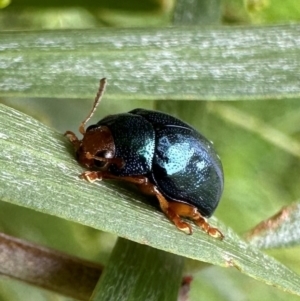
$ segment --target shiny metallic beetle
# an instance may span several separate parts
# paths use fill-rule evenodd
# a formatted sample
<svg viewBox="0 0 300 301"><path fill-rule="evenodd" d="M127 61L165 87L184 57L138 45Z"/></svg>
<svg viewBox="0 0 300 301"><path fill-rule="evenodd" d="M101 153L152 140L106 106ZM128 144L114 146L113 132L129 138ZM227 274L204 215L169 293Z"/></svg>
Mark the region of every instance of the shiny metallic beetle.
<svg viewBox="0 0 300 301"><path fill-rule="evenodd" d="M207 233L211 236L222 239L223 235L218 229L210 226L206 219L212 215L218 205L223 189L223 173L221 161L215 152L212 143L190 126L176 118L160 112L141 109L136 109L126 113L107 116L96 124L89 126L85 131L85 125L92 116L103 95L106 84L105 78L100 81L100 86L91 112L81 124L79 130L83 137L80 141L73 132L69 131L65 133L74 146L78 162L91 170L83 173L81 177L91 182L104 179L113 179L125 181L135 184L143 193L156 196L161 209L165 214L176 226L180 230L192 235L192 227L186 222L180 217L186 217L191 219Z"/></svg>

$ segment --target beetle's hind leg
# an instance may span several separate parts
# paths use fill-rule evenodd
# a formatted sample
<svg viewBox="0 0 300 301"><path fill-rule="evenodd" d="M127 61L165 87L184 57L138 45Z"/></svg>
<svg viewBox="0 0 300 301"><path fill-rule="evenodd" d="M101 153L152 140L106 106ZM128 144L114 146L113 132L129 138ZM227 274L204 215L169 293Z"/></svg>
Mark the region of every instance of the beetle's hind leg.
<svg viewBox="0 0 300 301"><path fill-rule="evenodd" d="M205 232L210 236L223 240L224 236L219 229L212 227L211 227L206 218L201 215L196 207L185 203L177 202L169 202L169 207L180 216L183 216L189 218L195 222L195 224L199 226Z"/></svg>

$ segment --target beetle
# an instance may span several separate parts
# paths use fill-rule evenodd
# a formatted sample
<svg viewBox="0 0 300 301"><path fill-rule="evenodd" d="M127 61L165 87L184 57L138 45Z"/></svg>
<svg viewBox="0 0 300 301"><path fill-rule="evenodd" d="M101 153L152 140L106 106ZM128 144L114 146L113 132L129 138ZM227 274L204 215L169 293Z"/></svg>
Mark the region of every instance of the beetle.
<svg viewBox="0 0 300 301"><path fill-rule="evenodd" d="M192 220L209 235L220 239L224 237L220 230L210 226L207 220L214 212L219 202L223 189L223 168L219 157L216 153L212 143L188 124L170 115L156 111L141 109L135 109L127 113L110 115L102 119L97 123L89 126L85 129L86 124L92 116L101 100L106 86L106 78L100 79L100 85L91 111L80 125L79 131L84 137L80 140L71 130L64 133L68 138L75 148L77 161L90 170L81 173L80 177L90 182L105 179L120 180L136 184L142 193L155 196L162 211L175 225L178 229L188 234L192 234L192 226L181 218L186 217Z"/></svg>

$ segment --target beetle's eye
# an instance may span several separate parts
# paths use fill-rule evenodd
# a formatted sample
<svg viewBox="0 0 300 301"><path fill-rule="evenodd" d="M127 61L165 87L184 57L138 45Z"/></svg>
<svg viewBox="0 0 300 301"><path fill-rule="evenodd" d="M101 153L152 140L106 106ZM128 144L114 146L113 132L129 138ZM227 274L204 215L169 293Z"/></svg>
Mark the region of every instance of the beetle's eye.
<svg viewBox="0 0 300 301"><path fill-rule="evenodd" d="M107 150L104 150L97 152L95 156L95 157L104 158L110 158L111 156L110 157L110 152ZM96 166L102 168L100 167L104 167L107 162L105 160L103 161L95 159L94 161Z"/></svg>
<svg viewBox="0 0 300 301"><path fill-rule="evenodd" d="M94 155L97 157L105 158L105 155L107 151L105 150L103 150L98 152Z"/></svg>

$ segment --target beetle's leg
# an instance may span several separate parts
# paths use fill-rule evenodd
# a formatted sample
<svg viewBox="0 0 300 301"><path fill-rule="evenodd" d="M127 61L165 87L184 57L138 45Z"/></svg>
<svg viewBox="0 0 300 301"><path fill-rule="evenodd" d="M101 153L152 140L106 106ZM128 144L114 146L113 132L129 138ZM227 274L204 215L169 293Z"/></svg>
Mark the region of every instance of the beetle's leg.
<svg viewBox="0 0 300 301"><path fill-rule="evenodd" d="M97 180L101 181L103 179L112 179L120 181L124 181L128 182L138 185L144 184L146 178L147 181L148 179L143 176L128 177L124 176L125 177L116 176L106 171L85 171L79 176L82 178L90 182L94 182Z"/></svg>
<svg viewBox="0 0 300 301"><path fill-rule="evenodd" d="M100 172L103 178L120 180L132 183L138 185L138 188L145 194L156 196L158 200L161 209L164 213L175 225L178 229L188 234L192 234L192 230L191 226L187 223L182 221L180 217L173 209L169 207L169 202L165 198L159 191L156 186L149 181L147 177L143 176L120 177L112 175L108 172ZM98 171L98 175L100 175L99 173Z"/></svg>
<svg viewBox="0 0 300 301"><path fill-rule="evenodd" d="M175 202L169 202L169 207L180 216L188 217L188 218L192 219L195 223L197 225L203 229L207 234L215 238L221 239L221 241L224 237L224 235L218 229L210 226L206 219L201 215L196 207L185 203Z"/></svg>
<svg viewBox="0 0 300 301"><path fill-rule="evenodd" d="M78 149L80 145L80 141L75 134L71 131L66 131L64 135L65 136L68 138L73 145L76 151Z"/></svg>
<svg viewBox="0 0 300 301"><path fill-rule="evenodd" d="M149 181L147 177L145 181L145 182L139 185L139 189L144 193L149 195L153 195L157 197L161 209L164 213L175 225L178 229L186 233L187 234L192 234L192 230L191 226L187 223L182 221L179 215L169 206L170 202L168 202L165 198L159 191L155 185L150 182Z"/></svg>
<svg viewBox="0 0 300 301"><path fill-rule="evenodd" d="M159 191L156 186L149 181L147 177L143 176L126 176L122 177L113 175L106 171L87 171L83 173L82 172L81 177L90 182L93 182L97 180L108 179L112 179L124 181L137 185L140 190L144 193L150 195L156 196L159 202L160 208L164 213L175 225L178 229L188 234L192 234L192 230L191 226L187 223L182 221L181 216L186 217L191 219L210 236L223 240L224 236L218 229L210 226L206 219L201 215L196 207L185 203L179 202L173 202L167 201L163 195Z"/></svg>
<svg viewBox="0 0 300 301"><path fill-rule="evenodd" d="M156 196L159 201L160 207L161 209L165 214L175 225L178 229L190 235L193 232L191 226L187 223L181 220L180 215L169 206L169 203L161 193L157 193Z"/></svg>
<svg viewBox="0 0 300 301"><path fill-rule="evenodd" d="M97 180L108 179L112 179L124 181L137 185L140 190L144 193L150 195L156 196L159 202L161 209L164 213L175 225L178 229L188 234L192 234L192 230L191 226L187 223L182 221L180 217L173 209L169 207L169 202L165 198L159 191L155 185L150 182L147 177L143 176L123 176L123 177L112 175L111 173L104 171L87 171L80 175L81 177L90 182L93 182Z"/></svg>
<svg viewBox="0 0 300 301"><path fill-rule="evenodd" d="M128 177L128 181L132 183L137 184L139 189L145 194L156 196L157 200L158 198L160 208L170 221L174 223L178 230L185 232L187 234L191 234L193 233L192 228L189 224L181 220L180 216L171 208L170 208L169 204L170 204L165 198L159 191L156 186L149 181L147 177L141 176L138 176L134 177ZM118 178L122 180L123 177Z"/></svg>

